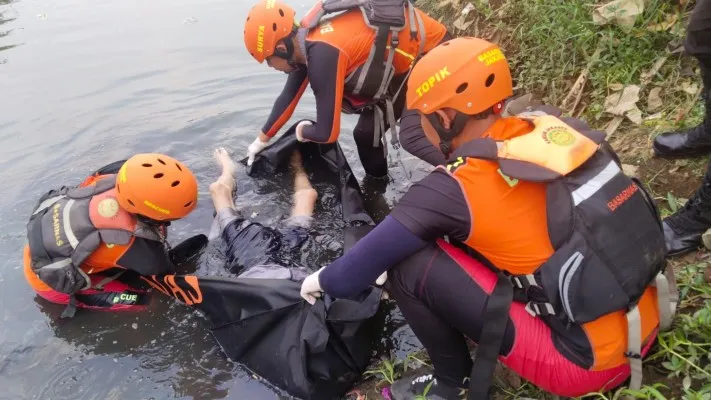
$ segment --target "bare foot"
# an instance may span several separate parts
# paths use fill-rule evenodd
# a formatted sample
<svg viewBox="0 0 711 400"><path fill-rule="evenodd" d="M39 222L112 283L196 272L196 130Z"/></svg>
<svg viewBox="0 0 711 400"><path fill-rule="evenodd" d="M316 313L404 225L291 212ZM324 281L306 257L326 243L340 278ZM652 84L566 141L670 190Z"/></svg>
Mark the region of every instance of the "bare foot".
<svg viewBox="0 0 711 400"><path fill-rule="evenodd" d="M213 187L220 186L226 187L231 194L234 190L235 184L235 180L234 176L237 170L237 164L234 162L225 148L219 147L214 151L213 155L218 165L222 167L222 173L218 179L210 185L210 191L213 192Z"/></svg>

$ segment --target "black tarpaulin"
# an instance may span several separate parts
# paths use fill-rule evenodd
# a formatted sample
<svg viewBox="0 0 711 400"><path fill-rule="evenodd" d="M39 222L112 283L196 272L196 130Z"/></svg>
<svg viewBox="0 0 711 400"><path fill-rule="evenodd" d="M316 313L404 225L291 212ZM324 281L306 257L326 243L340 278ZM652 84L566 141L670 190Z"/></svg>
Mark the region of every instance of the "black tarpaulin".
<svg viewBox="0 0 711 400"><path fill-rule="evenodd" d="M272 384L293 396L306 399L337 399L343 397L360 378L367 367L381 333L383 321L375 317L380 307L381 289L372 287L353 299L335 299L325 296L312 307L300 297L300 283L287 280L273 279L222 278L170 275L144 278L149 284L163 293L197 309L206 316L211 333L229 358L240 363ZM343 219L349 223L344 232L344 248L349 248L372 228L373 220L363 209L361 190L338 144L322 145L311 143L299 143L295 138L294 125L273 144L257 156L247 173L258 179L266 179L289 165L289 160L293 151L300 150L307 169L315 167L324 168L333 183L339 187Z"/></svg>

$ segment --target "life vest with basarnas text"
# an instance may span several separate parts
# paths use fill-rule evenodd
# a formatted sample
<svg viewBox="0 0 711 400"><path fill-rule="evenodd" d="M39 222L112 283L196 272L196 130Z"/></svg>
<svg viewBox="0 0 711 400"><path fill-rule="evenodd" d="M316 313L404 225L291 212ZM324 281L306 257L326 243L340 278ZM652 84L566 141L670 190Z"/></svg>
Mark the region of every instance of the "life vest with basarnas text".
<svg viewBox="0 0 711 400"><path fill-rule="evenodd" d="M641 383L641 346L653 338L658 327L669 328L677 301L673 272L666 268L666 250L661 223L655 204L639 181L625 175L616 156L604 139L605 133L591 130L581 120L565 119L580 128L575 129L559 118L538 111L514 118L505 118L497 121L482 137L463 144L450 159L450 164L443 168L459 183L470 209L472 228L463 245L493 269L505 274L500 282L514 286L514 301L525 302L527 311L533 316L542 318L554 331L572 340L575 345L556 343L558 350L573 362L586 369L601 370L616 367L629 361L632 369L632 385Z"/></svg>
<svg viewBox="0 0 711 400"><path fill-rule="evenodd" d="M125 268L117 264L119 260L129 249L136 237L164 243L165 233L164 228L151 227L139 222L135 217L120 207L116 197L115 174L90 177L78 187L72 188L63 187L59 189L50 191L40 198L28 223L28 233L29 260L25 260L35 275L41 268L51 268L56 265L72 263L87 275L100 273L113 268ZM29 281L35 290L53 290L47 285L38 279Z"/></svg>

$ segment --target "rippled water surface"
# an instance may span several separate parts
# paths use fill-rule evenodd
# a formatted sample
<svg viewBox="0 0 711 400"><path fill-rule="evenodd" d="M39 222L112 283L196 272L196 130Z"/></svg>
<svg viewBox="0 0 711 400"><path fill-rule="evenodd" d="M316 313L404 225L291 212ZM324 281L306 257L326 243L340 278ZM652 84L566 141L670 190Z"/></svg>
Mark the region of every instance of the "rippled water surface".
<svg viewBox="0 0 711 400"><path fill-rule="evenodd" d="M0 399L135 399L198 398L273 399L280 395L225 358L203 325L201 315L156 295L147 313L117 314L81 312L71 321L58 319L63 308L38 299L23 280L20 252L25 242L25 224L38 196L53 186L77 183L94 169L137 152L165 152L185 162L198 176L201 194L199 207L185 220L172 225L172 242L209 229L213 214L206 188L218 172L210 156L215 146L225 146L239 159L260 129L286 76L254 62L242 47L243 21L252 1L203 0L92 0L0 0L0 241ZM289 188L260 189L240 172L238 205L259 215L260 220L271 224L289 212ZM332 222L333 191L316 186L322 196L316 210L319 232L314 235L313 259L324 264L340 253L338 224ZM381 217L412 181L423 175L426 169L402 152L400 159L391 152L391 182L384 198L368 195L368 204ZM417 344L396 314L383 336L384 347L402 354ZM359 179L364 176L350 134L356 119L345 117L341 142ZM310 90L304 97L293 118L314 118L314 101ZM293 2L300 16L305 10L305 4Z"/></svg>

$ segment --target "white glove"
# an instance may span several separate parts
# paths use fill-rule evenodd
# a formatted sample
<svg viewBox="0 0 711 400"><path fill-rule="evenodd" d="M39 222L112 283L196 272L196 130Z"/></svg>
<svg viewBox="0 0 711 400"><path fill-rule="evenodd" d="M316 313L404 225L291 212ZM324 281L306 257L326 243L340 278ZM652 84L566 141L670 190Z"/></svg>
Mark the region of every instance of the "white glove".
<svg viewBox="0 0 711 400"><path fill-rule="evenodd" d="M299 142L308 142L309 140L303 138L303 130L306 126L313 125L312 122L308 121L302 121L297 124L296 131L296 137Z"/></svg>
<svg viewBox="0 0 711 400"><path fill-rule="evenodd" d="M248 150L248 155L247 166L251 166L257 154L263 150L268 146L268 142L262 142L258 137L249 145Z"/></svg>
<svg viewBox="0 0 711 400"><path fill-rule="evenodd" d="M309 303L313 305L316 301L316 298L320 298L322 295L322 289L320 285L319 278L320 273L326 267L322 267L322 268L305 278L302 284L300 292L302 298L303 298Z"/></svg>
<svg viewBox="0 0 711 400"><path fill-rule="evenodd" d="M376 279L375 284L379 286L382 286L386 281L388 277L387 272L388 271L385 271Z"/></svg>

